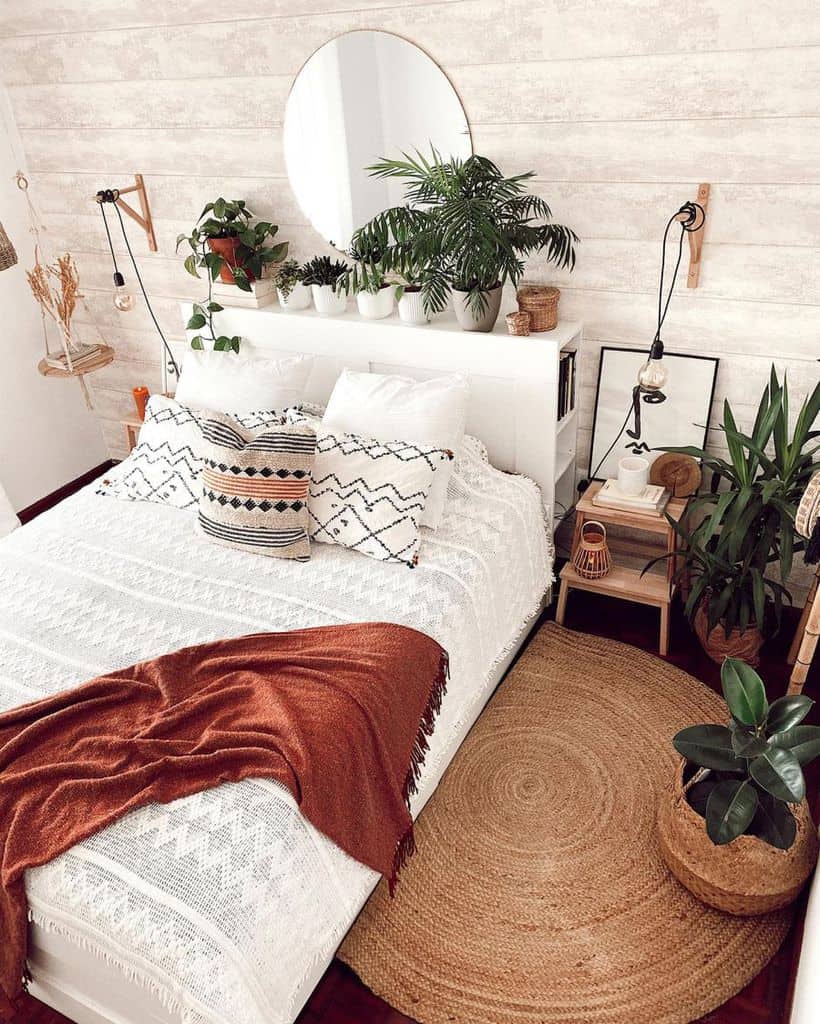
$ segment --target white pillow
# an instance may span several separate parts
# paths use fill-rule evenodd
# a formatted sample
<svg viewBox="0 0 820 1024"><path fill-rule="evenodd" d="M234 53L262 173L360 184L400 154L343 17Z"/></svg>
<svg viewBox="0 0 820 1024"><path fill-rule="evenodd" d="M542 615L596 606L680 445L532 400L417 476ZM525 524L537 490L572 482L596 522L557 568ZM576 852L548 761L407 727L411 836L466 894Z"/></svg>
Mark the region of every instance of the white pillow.
<svg viewBox="0 0 820 1024"><path fill-rule="evenodd" d="M464 375L459 374L423 381L417 381L399 376L357 372L345 369L337 380L322 421L324 427L382 441L404 440L455 452L459 449L464 434L469 396L469 382ZM421 521L422 525L435 529L441 521L447 496L447 487L453 469L452 462L446 462L435 474Z"/></svg>
<svg viewBox="0 0 820 1024"><path fill-rule="evenodd" d="M308 506L310 540L351 548L378 560L402 563L413 568L417 564L420 542L419 523L433 480L446 467L451 468L453 451L402 441L381 441L319 429L311 478Z"/></svg>
<svg viewBox="0 0 820 1024"><path fill-rule="evenodd" d="M297 356L283 359L254 359L231 353L190 350L185 357L174 397L180 403L190 408L203 409L231 414L240 414L273 409L283 409L301 403L313 362L312 357Z"/></svg>
<svg viewBox="0 0 820 1024"><path fill-rule="evenodd" d="M156 502L181 509L197 509L203 489L200 476L208 444L202 431L211 411L196 411L162 395L152 395L147 404L145 419L140 431L137 445L115 475L103 481L96 493L110 495L123 500ZM284 412L270 411L240 414L232 418L239 426L249 430L263 429L284 423Z"/></svg>

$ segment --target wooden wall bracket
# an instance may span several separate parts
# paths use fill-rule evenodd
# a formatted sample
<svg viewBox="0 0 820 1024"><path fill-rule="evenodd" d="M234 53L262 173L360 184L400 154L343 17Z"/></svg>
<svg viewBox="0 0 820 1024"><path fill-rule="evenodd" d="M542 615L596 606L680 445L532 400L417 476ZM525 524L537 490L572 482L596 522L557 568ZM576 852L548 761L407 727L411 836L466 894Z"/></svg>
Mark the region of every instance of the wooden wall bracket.
<svg viewBox="0 0 820 1024"><path fill-rule="evenodd" d="M688 232L690 255L689 268L687 278L687 288L698 288L704 230L708 209L710 193L710 183L700 183L695 202L704 210L704 218L697 229ZM684 220L686 215L682 215L679 219Z"/></svg>
<svg viewBox="0 0 820 1024"><path fill-rule="evenodd" d="M116 205L145 231L148 241L148 247L151 252L157 252L157 246L155 233L143 177L141 174L134 174L135 184L124 188L111 190L117 194ZM130 193L137 193L141 212L139 213L120 197ZM103 201L96 194L93 198L98 202Z"/></svg>

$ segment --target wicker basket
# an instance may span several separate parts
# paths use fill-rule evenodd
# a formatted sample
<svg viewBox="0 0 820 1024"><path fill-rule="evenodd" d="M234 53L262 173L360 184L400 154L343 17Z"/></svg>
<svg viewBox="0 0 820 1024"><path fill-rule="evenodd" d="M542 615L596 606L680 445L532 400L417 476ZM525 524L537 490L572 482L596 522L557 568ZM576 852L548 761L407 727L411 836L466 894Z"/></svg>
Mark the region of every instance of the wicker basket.
<svg viewBox="0 0 820 1024"><path fill-rule="evenodd" d="M556 287L540 285L522 285L517 292L517 298L519 310L528 312L530 316L530 332L537 332L549 331L556 328L558 321L558 304L561 292Z"/></svg>
<svg viewBox="0 0 820 1024"><path fill-rule="evenodd" d="M530 332L530 313L523 311L508 313L506 317L506 322L509 334L513 336L529 336Z"/></svg>
<svg viewBox="0 0 820 1024"><path fill-rule="evenodd" d="M670 788L662 795L658 821L658 836L660 851L670 871L693 895L708 905L737 916L749 916L767 913L787 906L796 899L814 867L818 852L818 838L806 801L792 809L797 825L797 834L792 847L786 851L778 850L756 837L743 835L723 846L714 846L707 834L704 819L691 807L686 797L684 779L685 760L680 759Z"/></svg>
<svg viewBox="0 0 820 1024"><path fill-rule="evenodd" d="M4 229L0 222L0 272L17 264L18 260L17 254L12 243Z"/></svg>
<svg viewBox="0 0 820 1024"><path fill-rule="evenodd" d="M588 520L582 526L578 544L573 554L573 565L579 576L588 579L599 579L607 575L611 569L611 555L606 539L606 529L600 521ZM594 528L587 533L589 527Z"/></svg>

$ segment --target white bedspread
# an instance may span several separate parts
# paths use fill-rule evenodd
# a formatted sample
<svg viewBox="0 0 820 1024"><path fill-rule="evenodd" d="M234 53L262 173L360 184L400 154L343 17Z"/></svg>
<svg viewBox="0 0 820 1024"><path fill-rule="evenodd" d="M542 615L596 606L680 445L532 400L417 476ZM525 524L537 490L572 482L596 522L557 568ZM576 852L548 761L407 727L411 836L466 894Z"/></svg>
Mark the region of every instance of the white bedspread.
<svg viewBox="0 0 820 1024"><path fill-rule="evenodd" d="M194 531L194 515L157 505L122 502L87 490L0 542L0 707L5 709L75 685L101 673L192 644L245 633L356 621L385 620L420 628L450 652L451 681L426 764L419 799L423 800L438 780L459 729L486 694L481 689L540 601L551 580L552 555L536 485L492 470L472 443L457 459L444 523L436 534L426 532L418 569L385 564L337 547L315 544L309 564L268 559L212 545ZM289 794L271 782L249 781L139 810L26 877L32 919L120 968L133 980L155 992L165 1006L178 1007L184 1024L287 1024L300 1008L305 980L331 956L375 880L374 873L351 859L300 817Z"/></svg>

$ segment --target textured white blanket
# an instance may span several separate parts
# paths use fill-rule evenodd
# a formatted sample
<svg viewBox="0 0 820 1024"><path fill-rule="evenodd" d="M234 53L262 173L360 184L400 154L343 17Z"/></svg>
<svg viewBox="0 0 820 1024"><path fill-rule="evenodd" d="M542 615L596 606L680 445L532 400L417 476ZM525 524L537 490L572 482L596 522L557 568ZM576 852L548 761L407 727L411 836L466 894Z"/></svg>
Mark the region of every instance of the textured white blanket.
<svg viewBox="0 0 820 1024"><path fill-rule="evenodd" d="M458 729L483 698L482 687L540 601L551 580L552 556L537 487L526 480L501 474L485 464L478 445L469 441L458 456L444 523L435 534L425 532L418 569L383 563L337 547L315 544L309 564L295 564L214 546L195 532L193 514L150 504L122 502L87 490L0 542L0 707L7 708L80 683L96 675L191 644L247 633L353 621L387 620L415 627L439 641L450 653L451 681L427 760L419 799L437 780ZM287 792L269 782L249 781L136 812L26 877L33 920L110 962L179 1011L185 1024L288 1024L300 1007L306 977L331 957L376 877L303 821Z"/></svg>

